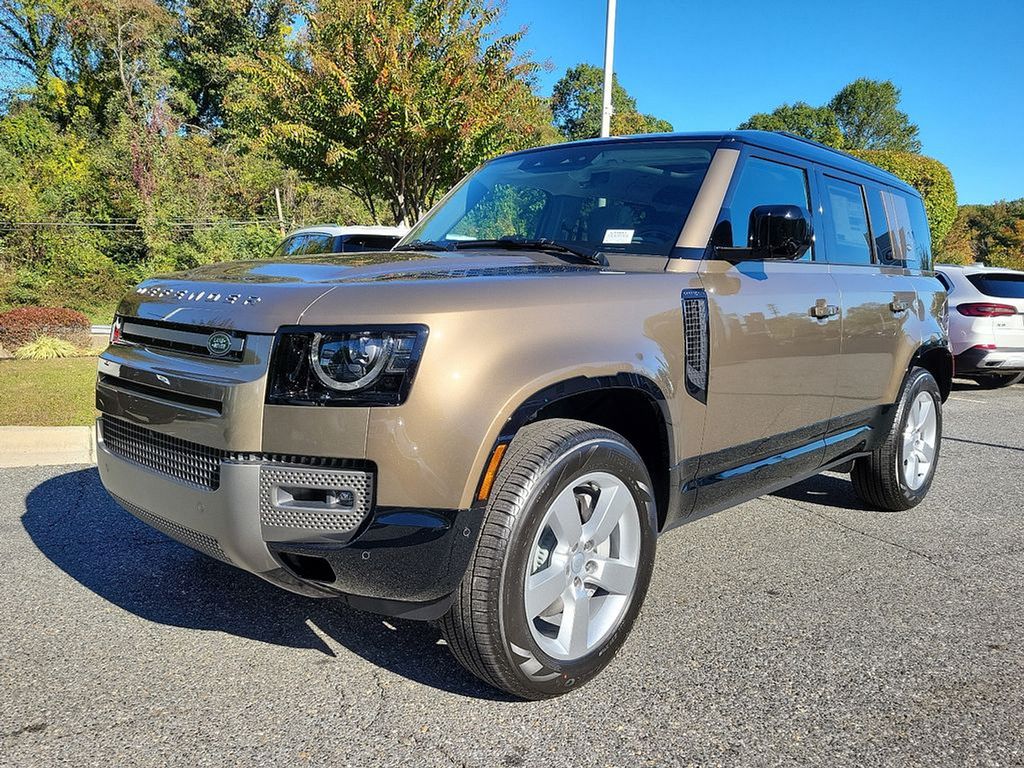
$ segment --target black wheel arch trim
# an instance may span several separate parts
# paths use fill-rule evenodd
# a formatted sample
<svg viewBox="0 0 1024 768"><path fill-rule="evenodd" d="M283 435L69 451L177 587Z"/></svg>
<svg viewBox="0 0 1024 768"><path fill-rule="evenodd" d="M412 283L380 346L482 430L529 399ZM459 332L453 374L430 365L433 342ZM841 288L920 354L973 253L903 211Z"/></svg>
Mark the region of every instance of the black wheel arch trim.
<svg viewBox="0 0 1024 768"><path fill-rule="evenodd" d="M507 419L487 456L490 457L499 445L510 443L522 427L532 422L543 409L557 402L585 393L606 390L623 390L638 391L650 398L659 410L665 432L670 469L675 464L674 430L667 398L659 385L649 377L635 372L620 372L615 374L594 377L578 376L547 385L522 401ZM480 471L476 488L479 492L487 469L486 460ZM487 504L475 494L473 507L482 507Z"/></svg>
<svg viewBox="0 0 1024 768"><path fill-rule="evenodd" d="M911 371L915 367L921 367L933 373L939 387L942 402L948 400L952 387L952 381L955 371L954 359L946 338L928 340L916 349L910 360L901 385L901 394ZM942 361L942 370L937 377L932 370L932 366L925 363L925 357L940 357Z"/></svg>

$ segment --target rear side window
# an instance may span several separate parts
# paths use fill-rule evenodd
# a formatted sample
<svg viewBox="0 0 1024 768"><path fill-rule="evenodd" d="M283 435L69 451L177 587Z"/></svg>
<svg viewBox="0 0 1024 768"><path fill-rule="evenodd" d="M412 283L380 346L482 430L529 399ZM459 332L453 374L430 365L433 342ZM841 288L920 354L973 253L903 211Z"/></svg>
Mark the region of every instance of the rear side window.
<svg viewBox="0 0 1024 768"><path fill-rule="evenodd" d="M796 205L809 211L810 203L807 176L803 169L751 156L746 160L729 206L732 225L733 247L748 247L750 213L756 207L762 205ZM811 250L802 259L811 259Z"/></svg>
<svg viewBox="0 0 1024 768"><path fill-rule="evenodd" d="M860 185L831 177L824 176L824 203L826 207L826 217L830 226L830 234L828 257L831 263L867 265L872 264L872 251L863 189Z"/></svg>
<svg viewBox="0 0 1024 768"><path fill-rule="evenodd" d="M920 199L889 190L883 190L881 194L890 231L894 260L911 269L931 270L932 264L930 232L923 204Z"/></svg>
<svg viewBox="0 0 1024 768"><path fill-rule="evenodd" d="M339 238L339 243L336 247L336 252L343 253L359 252L388 251L398 242L398 237L379 235L347 235Z"/></svg>
<svg viewBox="0 0 1024 768"><path fill-rule="evenodd" d="M981 292L992 297L1014 299L1024 299L1024 274L1003 274L995 273L989 274L978 273L967 275L967 279Z"/></svg>

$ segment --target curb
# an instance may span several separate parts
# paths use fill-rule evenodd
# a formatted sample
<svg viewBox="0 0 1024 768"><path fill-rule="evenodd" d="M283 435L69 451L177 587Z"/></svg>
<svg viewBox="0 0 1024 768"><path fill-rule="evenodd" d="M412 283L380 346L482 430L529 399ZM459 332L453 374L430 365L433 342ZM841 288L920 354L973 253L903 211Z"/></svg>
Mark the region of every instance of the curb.
<svg viewBox="0 0 1024 768"><path fill-rule="evenodd" d="M72 464L96 464L95 437L95 426L48 427L0 426L0 467L15 467Z"/></svg>

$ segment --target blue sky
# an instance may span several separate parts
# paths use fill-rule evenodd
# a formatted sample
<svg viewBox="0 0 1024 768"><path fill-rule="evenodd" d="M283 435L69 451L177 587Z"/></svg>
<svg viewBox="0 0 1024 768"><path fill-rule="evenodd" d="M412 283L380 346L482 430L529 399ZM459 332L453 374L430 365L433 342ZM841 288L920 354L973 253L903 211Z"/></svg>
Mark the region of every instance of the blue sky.
<svg viewBox="0 0 1024 768"><path fill-rule="evenodd" d="M827 102L844 84L861 76L893 80L902 90L902 107L919 126L924 153L944 161L952 170L961 203L983 203L1024 197L1024 0L976 0L972 2L887 0L799 3L740 0L618 0L616 70L623 85L638 100L639 108L669 120L679 131L733 129L753 112L768 111L781 103L802 100L816 105ZM544 96L567 68L582 61L600 65L603 60L605 0L508 0L502 26L509 31L528 25L524 49L553 67L540 78Z"/></svg>

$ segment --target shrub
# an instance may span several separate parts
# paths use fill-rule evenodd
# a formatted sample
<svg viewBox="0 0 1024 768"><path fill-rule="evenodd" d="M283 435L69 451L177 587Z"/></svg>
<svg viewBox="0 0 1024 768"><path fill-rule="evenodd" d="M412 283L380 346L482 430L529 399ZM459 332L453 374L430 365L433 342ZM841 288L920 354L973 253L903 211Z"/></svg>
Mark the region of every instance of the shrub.
<svg viewBox="0 0 1024 768"><path fill-rule="evenodd" d="M62 339L49 336L40 336L33 341L17 348L14 353L15 358L20 359L37 360L72 357L77 351L74 345Z"/></svg>
<svg viewBox="0 0 1024 768"><path fill-rule="evenodd" d="M931 231L933 251L941 254L941 247L955 220L958 212L956 192L952 176L947 166L935 159L912 153L887 150L851 150L850 154L892 173L915 188L923 198Z"/></svg>
<svg viewBox="0 0 1024 768"><path fill-rule="evenodd" d="M0 314L0 345L13 350L30 343L43 336L55 337L78 347L87 347L90 341L90 322L84 314L71 309L47 307L17 307Z"/></svg>

